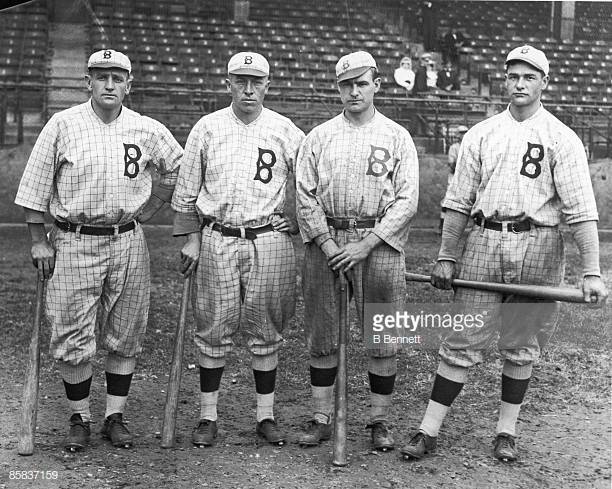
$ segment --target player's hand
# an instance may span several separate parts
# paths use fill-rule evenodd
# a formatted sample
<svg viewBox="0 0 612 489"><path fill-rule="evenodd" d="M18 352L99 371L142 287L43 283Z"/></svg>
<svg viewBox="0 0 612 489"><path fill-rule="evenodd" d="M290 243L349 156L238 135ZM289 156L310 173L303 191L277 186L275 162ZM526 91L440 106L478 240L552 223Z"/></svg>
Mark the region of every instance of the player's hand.
<svg viewBox="0 0 612 489"><path fill-rule="evenodd" d="M431 283L434 287L447 290L452 288L452 281L454 277L455 273L455 262L447 260L441 260L436 263L433 269L431 275Z"/></svg>
<svg viewBox="0 0 612 489"><path fill-rule="evenodd" d="M349 242L343 246L338 254L328 261L329 266L335 271L339 271L346 273L359 263L365 260L369 255L372 250L372 248L369 243L364 240L354 242Z"/></svg>
<svg viewBox="0 0 612 489"><path fill-rule="evenodd" d="M180 252L181 256L181 272L184 277L188 277L196 270L199 260L201 241L201 232L195 232L188 235L187 240Z"/></svg>
<svg viewBox="0 0 612 489"><path fill-rule="evenodd" d="M333 239L328 239L327 241L323 242L320 246L321 251L324 253L328 261L328 262L336 256L341 252L340 248Z"/></svg>
<svg viewBox="0 0 612 489"><path fill-rule="evenodd" d="M38 270L38 275L40 281L45 280L50 278L53 274L55 263L55 250L47 238L43 239L45 240L37 241L32 243L31 253L33 264Z"/></svg>
<svg viewBox="0 0 612 489"><path fill-rule="evenodd" d="M603 305L607 299L608 293L605 285L600 277L589 275L584 278L582 289L585 302L597 305Z"/></svg>
<svg viewBox="0 0 612 489"><path fill-rule="evenodd" d="M280 232L286 232L290 234L297 234L298 228L297 223L281 215L275 214L272 218L270 222L272 225L275 231Z"/></svg>

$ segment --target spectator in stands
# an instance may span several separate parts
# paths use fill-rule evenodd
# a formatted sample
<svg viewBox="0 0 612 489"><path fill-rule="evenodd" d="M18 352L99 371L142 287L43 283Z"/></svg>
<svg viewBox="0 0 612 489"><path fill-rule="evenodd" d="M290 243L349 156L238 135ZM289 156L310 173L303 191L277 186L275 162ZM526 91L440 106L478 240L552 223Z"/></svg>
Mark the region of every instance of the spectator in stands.
<svg viewBox="0 0 612 489"><path fill-rule="evenodd" d="M400 67L395 70L394 75L395 82L400 86L404 87L410 94L415 84L415 74L412 68L412 61L410 57L406 56L401 59L400 63Z"/></svg>
<svg viewBox="0 0 612 489"><path fill-rule="evenodd" d="M429 59L426 66L426 84L428 90L436 90L437 88L438 73L436 69L436 64L433 59Z"/></svg>
<svg viewBox="0 0 612 489"><path fill-rule="evenodd" d="M437 6L434 1L423 1L421 4L421 11L423 42L425 50L430 51L435 50L437 46Z"/></svg>
<svg viewBox="0 0 612 489"><path fill-rule="evenodd" d="M449 61L455 65L459 65L459 48L463 46L465 41L464 35L459 31L453 31L450 27L440 42L443 59L443 63L447 63Z"/></svg>
<svg viewBox="0 0 612 489"><path fill-rule="evenodd" d="M448 158L447 162L449 171L447 181L447 189L453 178L459 154L459 149L464 136L468 129L466 125L461 125L456 128L455 137L455 142L449 147L448 154ZM445 209L443 206L441 209L439 231L441 236L445 215Z"/></svg>
<svg viewBox="0 0 612 489"><path fill-rule="evenodd" d="M429 91L428 82L428 66L431 61L432 63L431 53L423 53L420 58L419 63L419 67L415 74L415 79L413 91L415 93L420 93Z"/></svg>
<svg viewBox="0 0 612 489"><path fill-rule="evenodd" d="M437 77L437 87L445 91L458 90L460 89L459 73L458 72L450 61L447 61L442 69L438 72Z"/></svg>

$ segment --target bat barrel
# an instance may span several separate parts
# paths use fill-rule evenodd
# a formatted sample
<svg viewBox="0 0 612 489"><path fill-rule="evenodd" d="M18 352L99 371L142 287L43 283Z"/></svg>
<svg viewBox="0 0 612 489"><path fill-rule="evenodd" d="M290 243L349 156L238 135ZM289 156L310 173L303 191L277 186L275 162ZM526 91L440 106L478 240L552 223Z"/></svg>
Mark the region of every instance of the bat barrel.
<svg viewBox="0 0 612 489"><path fill-rule="evenodd" d="M346 450L347 424L347 354L348 332L349 290L345 276L341 273L340 278L341 300L339 319L338 369L336 381L334 439L332 464L335 466L345 466L348 464Z"/></svg>
<svg viewBox="0 0 612 489"><path fill-rule="evenodd" d="M178 324L176 329L173 355L168 384L161 439L161 448L173 448L175 445L175 436L176 418L178 407L178 398L180 386L182 370L182 361L184 348L186 315L190 295L191 275L184 280Z"/></svg>

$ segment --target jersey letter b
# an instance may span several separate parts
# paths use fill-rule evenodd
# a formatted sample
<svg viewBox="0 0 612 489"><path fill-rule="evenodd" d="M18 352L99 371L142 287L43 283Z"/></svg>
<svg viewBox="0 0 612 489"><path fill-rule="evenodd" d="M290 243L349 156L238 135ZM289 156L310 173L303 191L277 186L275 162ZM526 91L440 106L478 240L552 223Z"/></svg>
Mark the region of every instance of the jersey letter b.
<svg viewBox="0 0 612 489"><path fill-rule="evenodd" d="M385 164L391 157L390 153L386 148L370 145L371 149L371 152L367 160L369 165L365 175L370 175L375 177L379 177L383 176L388 173L388 168Z"/></svg>
<svg viewBox="0 0 612 489"><path fill-rule="evenodd" d="M520 171L520 174L529 178L536 179L541 173L541 166L540 162L544 159L544 149L542 145L530 143L528 141L528 149L522 159L523 164Z"/></svg>
<svg viewBox="0 0 612 489"><path fill-rule="evenodd" d="M139 166L138 162L142 155L140 148L134 144L129 144L123 143L124 147L124 161L125 165L124 170L124 175L132 179L138 175L139 171Z"/></svg>
<svg viewBox="0 0 612 489"><path fill-rule="evenodd" d="M256 163L257 169L254 180L258 180L265 184L269 183L272 178L272 168L276 162L276 157L275 153L271 150L259 148L258 147L259 153L258 159Z"/></svg>

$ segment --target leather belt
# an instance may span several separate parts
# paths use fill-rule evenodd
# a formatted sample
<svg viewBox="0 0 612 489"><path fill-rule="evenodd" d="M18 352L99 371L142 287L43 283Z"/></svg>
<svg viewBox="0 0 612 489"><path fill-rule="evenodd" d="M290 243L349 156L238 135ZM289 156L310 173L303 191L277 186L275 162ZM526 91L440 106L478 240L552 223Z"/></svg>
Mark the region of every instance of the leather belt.
<svg viewBox="0 0 612 489"><path fill-rule="evenodd" d="M336 229L344 230L347 229L360 229L371 228L375 227L376 223L376 218L363 219L349 218L343 218L327 217L326 220L328 225Z"/></svg>
<svg viewBox="0 0 612 489"><path fill-rule="evenodd" d="M204 219L202 228L212 224L211 228L225 236L235 237L252 240L256 239L258 235L274 231L272 224L268 224L257 227L248 227L232 228L212 221L208 219Z"/></svg>
<svg viewBox="0 0 612 489"><path fill-rule="evenodd" d="M70 222L55 220L55 225L61 230L69 232L78 232L85 235L94 235L99 236L120 234L135 229L135 220L119 226L93 226L81 225Z"/></svg>
<svg viewBox="0 0 612 489"><path fill-rule="evenodd" d="M506 223L508 233L509 232L518 233L528 231L531 229L532 225L530 221L526 220L522 221ZM504 223L493 221L484 220L484 228L497 231L502 231ZM479 226L483 225L483 219L480 217L476 217L474 220L475 224Z"/></svg>

